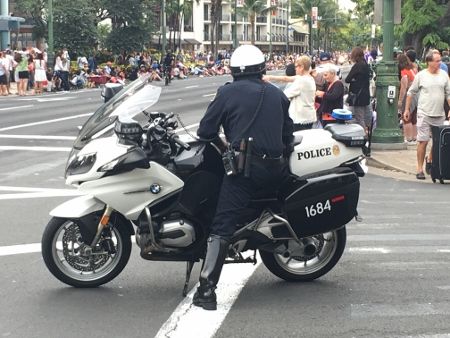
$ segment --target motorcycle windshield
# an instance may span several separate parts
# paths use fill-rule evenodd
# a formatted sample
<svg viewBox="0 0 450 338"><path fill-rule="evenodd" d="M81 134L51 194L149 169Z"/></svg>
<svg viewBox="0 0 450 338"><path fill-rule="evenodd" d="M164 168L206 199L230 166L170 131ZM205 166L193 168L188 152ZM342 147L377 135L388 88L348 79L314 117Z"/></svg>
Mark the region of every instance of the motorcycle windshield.
<svg viewBox="0 0 450 338"><path fill-rule="evenodd" d="M119 92L109 101L98 108L82 127L78 136L74 143L73 148L79 150L85 146L89 142L93 139L110 136L114 126L115 121L120 117L121 120L128 120L133 119L139 122L140 118L138 116L158 101L161 91L161 87L157 87L153 86L148 82L149 76L146 76L134 81Z"/></svg>

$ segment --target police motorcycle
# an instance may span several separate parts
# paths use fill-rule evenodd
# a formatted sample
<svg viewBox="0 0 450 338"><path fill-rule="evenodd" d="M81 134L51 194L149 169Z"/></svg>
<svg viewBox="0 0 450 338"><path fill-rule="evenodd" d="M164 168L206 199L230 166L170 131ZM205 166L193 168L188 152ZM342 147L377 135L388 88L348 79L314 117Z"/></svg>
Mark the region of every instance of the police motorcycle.
<svg viewBox="0 0 450 338"><path fill-rule="evenodd" d="M76 188L81 195L56 206L50 213L51 218L42 236L42 255L47 268L58 280L75 287L97 287L114 279L125 267L130 257L133 234L141 257L149 261L187 262L186 277L183 294L187 294L189 278L194 263L204 258L209 225L213 218L224 171L220 141L209 142L199 139L184 128L177 129L179 121L170 113L152 112L149 108L157 103L162 88L151 85L147 77L135 81L116 94L99 108L82 127L70 153L65 170L66 184ZM346 243L346 224L356 217L360 186L359 177L364 176L363 165L365 137L362 128L357 125L343 122L332 125L325 130L318 129L297 132L289 160L291 174L277 191L252 201L247 217L240 224L230 243L226 263L256 263L258 250L263 263L273 274L287 281L311 281L325 274L335 266L343 253Z"/></svg>

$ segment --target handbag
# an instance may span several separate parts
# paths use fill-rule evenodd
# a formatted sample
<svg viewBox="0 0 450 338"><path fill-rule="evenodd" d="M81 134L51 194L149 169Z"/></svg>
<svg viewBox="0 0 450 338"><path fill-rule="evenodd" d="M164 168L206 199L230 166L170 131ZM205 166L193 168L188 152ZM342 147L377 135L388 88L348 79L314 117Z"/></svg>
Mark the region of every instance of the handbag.
<svg viewBox="0 0 450 338"><path fill-rule="evenodd" d="M358 98L361 92L361 90L359 90L359 92L357 94L352 92L349 92L347 97L346 102L349 106L355 106Z"/></svg>

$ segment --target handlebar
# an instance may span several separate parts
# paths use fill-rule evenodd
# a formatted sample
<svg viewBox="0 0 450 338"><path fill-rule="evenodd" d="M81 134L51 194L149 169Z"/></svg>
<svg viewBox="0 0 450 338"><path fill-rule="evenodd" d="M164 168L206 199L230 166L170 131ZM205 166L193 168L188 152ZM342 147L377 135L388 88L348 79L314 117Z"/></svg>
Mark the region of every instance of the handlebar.
<svg viewBox="0 0 450 338"><path fill-rule="evenodd" d="M192 147L188 144L180 140L178 135L177 134L173 134L170 136L170 140L182 147L182 148L186 150L190 150L191 148Z"/></svg>

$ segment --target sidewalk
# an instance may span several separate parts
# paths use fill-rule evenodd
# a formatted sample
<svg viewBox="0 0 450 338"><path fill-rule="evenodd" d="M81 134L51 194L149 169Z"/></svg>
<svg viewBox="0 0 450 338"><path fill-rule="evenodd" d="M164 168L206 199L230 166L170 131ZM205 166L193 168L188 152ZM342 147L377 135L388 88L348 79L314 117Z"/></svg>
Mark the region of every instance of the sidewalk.
<svg viewBox="0 0 450 338"><path fill-rule="evenodd" d="M416 153L417 145L412 145L408 146L406 150L372 150L371 155L367 160L368 165L379 168L394 170L416 176L416 166L417 160ZM430 143L428 146L428 150L431 145Z"/></svg>

